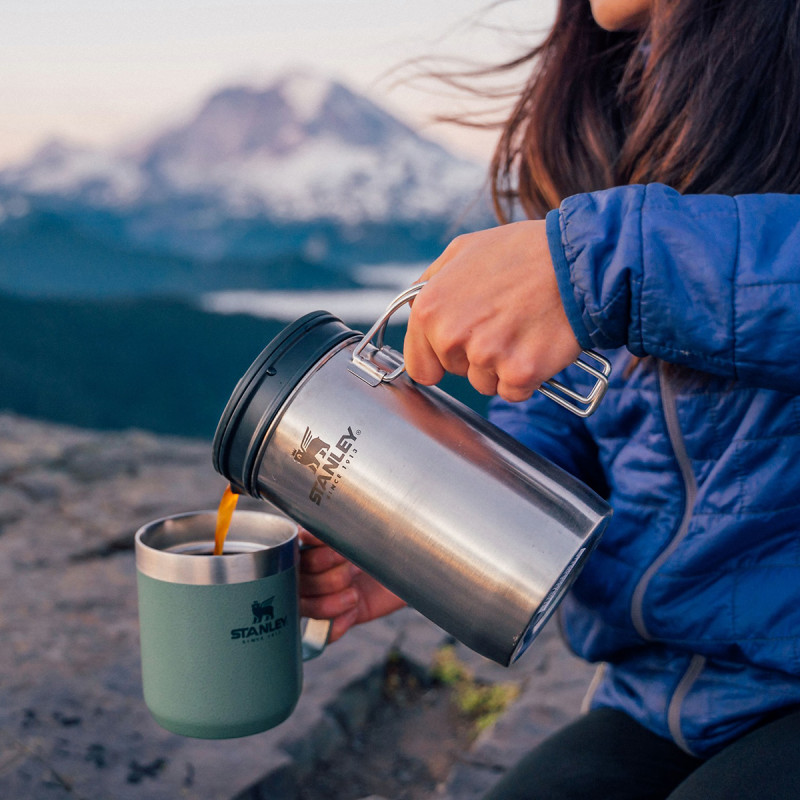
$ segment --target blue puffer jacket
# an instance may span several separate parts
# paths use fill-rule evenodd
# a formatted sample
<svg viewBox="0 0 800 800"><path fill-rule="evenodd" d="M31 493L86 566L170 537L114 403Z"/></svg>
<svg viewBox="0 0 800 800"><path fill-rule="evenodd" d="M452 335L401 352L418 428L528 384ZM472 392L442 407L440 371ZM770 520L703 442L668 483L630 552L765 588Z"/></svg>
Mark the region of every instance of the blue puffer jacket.
<svg viewBox="0 0 800 800"><path fill-rule="evenodd" d="M492 403L491 419L519 440L583 479L611 501L615 514L598 547L561 609L565 635L576 652L587 659L607 664L592 705L617 707L695 755L708 756L776 710L800 701L800 196L683 196L662 185L624 187L570 198L547 217L548 236L568 317L583 348L605 349L614 364L609 392L594 415L582 421L537 393L525 404ZM647 358L630 371L631 354ZM568 383L575 367L559 376Z"/></svg>

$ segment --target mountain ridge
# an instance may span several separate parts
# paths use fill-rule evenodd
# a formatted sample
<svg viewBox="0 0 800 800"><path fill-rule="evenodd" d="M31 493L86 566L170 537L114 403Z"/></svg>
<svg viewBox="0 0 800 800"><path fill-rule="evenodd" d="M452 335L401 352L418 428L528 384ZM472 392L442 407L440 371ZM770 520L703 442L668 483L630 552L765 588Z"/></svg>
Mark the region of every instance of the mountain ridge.
<svg viewBox="0 0 800 800"><path fill-rule="evenodd" d="M109 150L51 141L32 158L0 171L0 290L12 293L86 296L158 293L188 294L228 289L303 288L318 279L325 285L352 286L351 270L371 264L433 261L456 234L493 224L481 166L455 156L367 98L328 78L292 71L266 86L232 85L213 92L183 120L153 131L134 145ZM294 280L288 266L297 265Z"/></svg>
<svg viewBox="0 0 800 800"><path fill-rule="evenodd" d="M28 161L0 170L0 186L33 195L75 198L94 207L130 209L177 199L202 201L205 209L230 218L266 218L297 221L325 218L345 225L436 217L450 219L463 212L482 194L483 168L429 140L370 99L329 78L295 70L260 88L242 84L223 87L211 94L187 120L154 132L137 146L115 151L54 141L44 146Z"/></svg>

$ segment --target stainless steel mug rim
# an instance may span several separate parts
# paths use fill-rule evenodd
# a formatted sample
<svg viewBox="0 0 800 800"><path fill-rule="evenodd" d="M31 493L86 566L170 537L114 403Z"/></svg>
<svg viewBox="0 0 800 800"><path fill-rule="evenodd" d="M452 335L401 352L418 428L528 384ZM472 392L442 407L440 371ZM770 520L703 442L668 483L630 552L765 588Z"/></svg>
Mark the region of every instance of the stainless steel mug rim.
<svg viewBox="0 0 800 800"><path fill-rule="evenodd" d="M235 511L226 545L227 555L213 556L213 541L217 513L214 509L181 513L157 519L142 526L135 534L136 565L139 572L152 578L172 583L195 585L218 585L248 582L276 574L294 566L298 558L298 526L285 516L257 511Z"/></svg>

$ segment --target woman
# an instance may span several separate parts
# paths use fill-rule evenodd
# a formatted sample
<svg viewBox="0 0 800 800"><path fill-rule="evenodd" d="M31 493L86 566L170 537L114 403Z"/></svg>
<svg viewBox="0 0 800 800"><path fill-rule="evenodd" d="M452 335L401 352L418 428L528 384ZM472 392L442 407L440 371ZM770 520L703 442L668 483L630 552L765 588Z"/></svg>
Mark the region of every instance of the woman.
<svg viewBox="0 0 800 800"><path fill-rule="evenodd" d="M495 196L502 223L516 204L529 219L458 238L422 276L428 283L414 302L405 343L407 372L420 383L433 384L447 371L467 376L477 391L492 395L492 421L532 448L572 472L608 498L616 513L598 548L560 609L564 633L575 653L600 665L588 713L535 749L492 793L491 798L795 798L800 780L800 372L794 343L800 340L800 96L800 1L780 0L562 0L552 34L528 57L535 70L502 134L493 163ZM401 606L400 601L324 546L306 553L302 586L304 614L333 617L333 635ZM534 392L541 382L568 366L583 348L606 349L614 365L609 392L593 417L581 421Z"/></svg>

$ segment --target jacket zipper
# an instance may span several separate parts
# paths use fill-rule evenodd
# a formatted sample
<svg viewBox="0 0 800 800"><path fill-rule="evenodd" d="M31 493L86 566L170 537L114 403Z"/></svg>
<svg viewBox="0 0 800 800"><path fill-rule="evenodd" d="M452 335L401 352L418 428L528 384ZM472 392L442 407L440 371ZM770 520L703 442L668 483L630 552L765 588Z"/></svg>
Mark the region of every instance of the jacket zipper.
<svg viewBox="0 0 800 800"><path fill-rule="evenodd" d="M633 593L631 610L632 622L637 632L644 639L651 642L654 638L648 630L643 617L643 599L650 582L655 574L678 547L688 533L697 491L696 483L680 427L677 412L676 393L663 372L663 366L659 361L658 372L660 392L668 436L679 467L684 494L684 508L680 523L673 537L668 545L651 564L641 577Z"/></svg>
<svg viewBox="0 0 800 800"><path fill-rule="evenodd" d="M632 597L631 615L634 628L645 641L652 641L656 638L649 632L644 620L643 610L644 596L653 577L687 536L697 493L697 485L680 426L677 411L676 392L664 372L663 365L658 362L658 373L660 393L667 432L681 475L684 497L684 508L680 523L673 537L667 546L650 565L639 580ZM667 713L668 728L676 744L687 752L692 753L681 731L680 720L681 708L683 701L703 669L706 659L694 654L673 694Z"/></svg>
<svg viewBox="0 0 800 800"><path fill-rule="evenodd" d="M668 730L677 746L690 755L698 755L690 748L681 728L681 714L683 702L704 668L706 663L706 657L698 654L694 654L674 692L667 711Z"/></svg>

